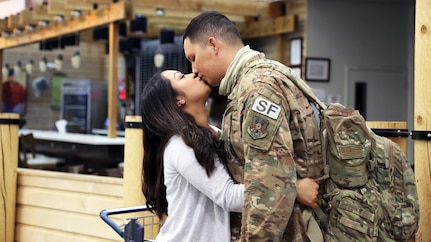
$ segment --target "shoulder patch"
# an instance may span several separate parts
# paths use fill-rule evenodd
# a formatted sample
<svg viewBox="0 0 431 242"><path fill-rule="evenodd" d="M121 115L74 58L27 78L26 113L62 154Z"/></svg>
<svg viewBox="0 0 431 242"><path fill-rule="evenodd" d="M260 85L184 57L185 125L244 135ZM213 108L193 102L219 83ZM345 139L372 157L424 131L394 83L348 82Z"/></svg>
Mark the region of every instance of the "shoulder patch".
<svg viewBox="0 0 431 242"><path fill-rule="evenodd" d="M280 105L274 103L268 100L261 97L257 97L254 102L252 106L252 110L256 112L266 116L272 119L276 120L278 117L281 111L281 109Z"/></svg>

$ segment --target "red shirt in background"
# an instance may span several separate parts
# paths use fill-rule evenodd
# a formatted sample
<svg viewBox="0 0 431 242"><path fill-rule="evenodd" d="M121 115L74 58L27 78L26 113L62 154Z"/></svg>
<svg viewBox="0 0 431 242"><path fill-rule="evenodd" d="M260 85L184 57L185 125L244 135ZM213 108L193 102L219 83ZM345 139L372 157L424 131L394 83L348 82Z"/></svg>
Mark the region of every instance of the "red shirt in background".
<svg viewBox="0 0 431 242"><path fill-rule="evenodd" d="M26 91L25 89L19 82L15 81L9 82L11 81L8 81L3 83L2 88L2 99L3 103L7 105L10 109L13 109L17 104L22 103L26 101Z"/></svg>

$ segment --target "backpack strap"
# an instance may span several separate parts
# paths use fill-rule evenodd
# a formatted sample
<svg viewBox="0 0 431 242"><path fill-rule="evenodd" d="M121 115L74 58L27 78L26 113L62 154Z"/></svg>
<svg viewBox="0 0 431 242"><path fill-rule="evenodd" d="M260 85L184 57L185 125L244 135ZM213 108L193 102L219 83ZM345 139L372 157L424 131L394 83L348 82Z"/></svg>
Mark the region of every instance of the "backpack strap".
<svg viewBox="0 0 431 242"><path fill-rule="evenodd" d="M327 108L327 105L320 101L306 82L297 76L295 72L290 68L286 66L279 62L271 60L265 59L256 59L249 64L249 68L268 68L273 69L281 73L287 77L302 91L309 101L315 104L319 110L323 110Z"/></svg>

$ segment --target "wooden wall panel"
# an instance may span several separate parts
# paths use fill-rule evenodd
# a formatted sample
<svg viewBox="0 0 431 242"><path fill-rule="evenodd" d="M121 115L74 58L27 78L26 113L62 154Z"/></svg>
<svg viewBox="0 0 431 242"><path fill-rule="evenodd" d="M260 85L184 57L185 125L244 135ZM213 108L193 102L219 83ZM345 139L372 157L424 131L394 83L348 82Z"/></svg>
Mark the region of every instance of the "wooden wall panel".
<svg viewBox="0 0 431 242"><path fill-rule="evenodd" d="M99 216L100 211L107 208L117 208L123 206L123 180L119 178L88 175L26 169L18 169L18 178L16 216L16 232L15 241L36 241L55 241L69 242L76 241L120 241L121 237L102 220ZM114 220L121 224L120 216L113 216Z"/></svg>

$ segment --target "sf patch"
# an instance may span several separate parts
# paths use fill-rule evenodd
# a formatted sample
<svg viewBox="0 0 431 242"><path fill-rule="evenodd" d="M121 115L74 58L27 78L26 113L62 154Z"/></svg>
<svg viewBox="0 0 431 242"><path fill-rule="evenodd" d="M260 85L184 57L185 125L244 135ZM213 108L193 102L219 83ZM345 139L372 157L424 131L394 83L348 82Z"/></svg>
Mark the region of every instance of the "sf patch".
<svg viewBox="0 0 431 242"><path fill-rule="evenodd" d="M283 119L281 114L283 109L278 103L276 103L271 99L260 96L253 101L251 111L247 113L244 121L243 130L243 142L249 146L253 148L258 149L263 151L267 151L271 146L275 138L275 135L280 126Z"/></svg>
<svg viewBox="0 0 431 242"><path fill-rule="evenodd" d="M281 106L270 101L260 97L257 97L254 102L252 108L252 110L256 112L266 116L272 119L276 120L278 117L281 111Z"/></svg>
<svg viewBox="0 0 431 242"><path fill-rule="evenodd" d="M248 124L247 130L250 136L254 139L261 139L267 136L268 134L267 129L269 122L269 121L263 118L256 116L254 116L251 123Z"/></svg>

